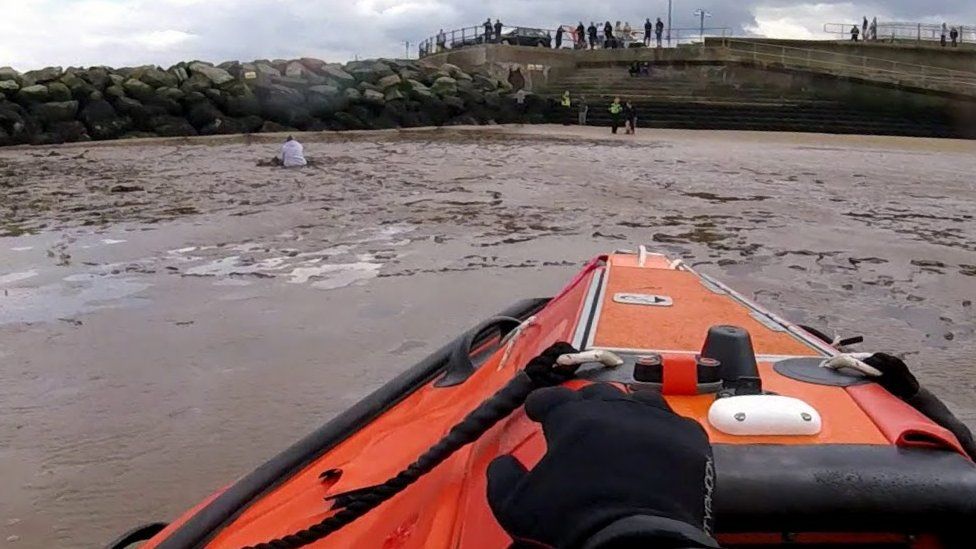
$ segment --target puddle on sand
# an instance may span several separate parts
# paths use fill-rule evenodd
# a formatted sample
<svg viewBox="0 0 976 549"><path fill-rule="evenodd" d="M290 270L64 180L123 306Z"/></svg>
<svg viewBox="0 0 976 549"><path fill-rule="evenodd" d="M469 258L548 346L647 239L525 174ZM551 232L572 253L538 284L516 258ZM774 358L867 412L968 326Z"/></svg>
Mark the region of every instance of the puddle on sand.
<svg viewBox="0 0 976 549"><path fill-rule="evenodd" d="M330 290L345 287L374 278L378 275L382 265L376 263L361 262L357 263L321 266L324 267L316 277L322 279L312 283L311 286L317 289Z"/></svg>
<svg viewBox="0 0 976 549"><path fill-rule="evenodd" d="M0 296L0 324L46 322L69 318L96 310L136 305L148 301L134 295L150 287L150 284L140 283L127 279L107 278L90 275L74 275L66 278L63 283L51 284L33 288L20 287L8 288Z"/></svg>
<svg viewBox="0 0 976 549"><path fill-rule="evenodd" d="M0 287L35 277L38 274L36 270L30 270L28 271L11 273L0 276Z"/></svg>

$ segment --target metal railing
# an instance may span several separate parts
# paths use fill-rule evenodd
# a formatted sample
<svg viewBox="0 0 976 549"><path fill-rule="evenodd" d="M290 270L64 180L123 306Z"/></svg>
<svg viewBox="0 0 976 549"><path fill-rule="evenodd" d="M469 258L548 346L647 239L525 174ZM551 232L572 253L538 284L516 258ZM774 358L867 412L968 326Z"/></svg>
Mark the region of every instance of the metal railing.
<svg viewBox="0 0 976 549"><path fill-rule="evenodd" d="M877 41L892 42L940 42L942 34L942 24L936 24L898 22L878 22L877 27ZM835 35L838 40L850 40L851 30L856 25L860 32L859 40L873 41L870 23L867 34L863 33L863 21L856 23L825 23L823 29L826 34ZM949 33L954 27L958 32L958 43L971 45L976 44L976 25L969 25L947 24L946 39L950 42Z"/></svg>
<svg viewBox="0 0 976 549"><path fill-rule="evenodd" d="M523 27L503 26L500 34L495 32L493 26L491 34L486 33L484 26L473 26L439 33L424 40L419 43L419 54L421 58L437 53L488 43L512 45L524 45L551 48L555 46L557 29L546 29ZM643 47L656 47L657 39L654 33L646 40L643 28L629 32L614 30L613 41L608 41L603 31L603 26L599 27L596 41L591 45L589 36L577 37L576 26L567 25L562 27L564 31L560 49L593 49ZM670 46L668 45L667 30L662 35L662 47L669 47L699 42L703 38L724 38L732 36L732 29L727 27L670 28Z"/></svg>
<svg viewBox="0 0 976 549"><path fill-rule="evenodd" d="M941 90L976 94L976 72L964 71L865 56L852 55L844 53L810 48L801 48L758 42L730 39L722 40L723 46L732 56L757 62L777 63L786 67L828 69L833 72L851 76L863 76L873 80L880 80Z"/></svg>

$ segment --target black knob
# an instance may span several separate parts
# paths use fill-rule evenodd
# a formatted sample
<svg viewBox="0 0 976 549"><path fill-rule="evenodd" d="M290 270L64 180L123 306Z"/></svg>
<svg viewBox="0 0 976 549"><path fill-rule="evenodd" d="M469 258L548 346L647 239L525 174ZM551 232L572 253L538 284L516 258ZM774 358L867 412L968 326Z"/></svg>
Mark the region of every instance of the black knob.
<svg viewBox="0 0 976 549"><path fill-rule="evenodd" d="M697 357L697 374L698 384L715 383L722 381L720 367L721 363L716 359L704 357Z"/></svg>
<svg viewBox="0 0 976 549"><path fill-rule="evenodd" d="M634 372L634 377L637 381L649 383L663 383L663 360L660 354L651 354L638 357L635 363Z"/></svg>

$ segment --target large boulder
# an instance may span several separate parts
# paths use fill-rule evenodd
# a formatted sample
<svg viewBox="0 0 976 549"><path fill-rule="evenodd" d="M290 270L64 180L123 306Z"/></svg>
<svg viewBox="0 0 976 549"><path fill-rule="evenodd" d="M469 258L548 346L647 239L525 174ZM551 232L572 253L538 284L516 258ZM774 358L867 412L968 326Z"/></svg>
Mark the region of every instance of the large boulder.
<svg viewBox="0 0 976 549"><path fill-rule="evenodd" d="M130 118L135 126L144 130L148 130L152 128L152 122L155 117L160 116L167 115L167 111L164 107L153 105L147 105L135 99L125 97L114 99L114 104L117 111L121 114Z"/></svg>
<svg viewBox="0 0 976 549"><path fill-rule="evenodd" d="M268 78L273 77L278 77L282 75L280 71L274 67L267 63L257 62L254 64L255 68L255 72L260 76Z"/></svg>
<svg viewBox="0 0 976 549"><path fill-rule="evenodd" d="M309 94L315 94L320 95L326 97L331 97L336 96L340 94L340 90L338 87L330 85L316 85L308 88Z"/></svg>
<svg viewBox="0 0 976 549"><path fill-rule="evenodd" d="M126 94L124 88L120 86L110 85L105 88L104 95L110 98L122 98L126 97Z"/></svg>
<svg viewBox="0 0 976 549"><path fill-rule="evenodd" d="M115 139L121 137L129 128L132 122L126 117L120 116L108 101L102 99L90 101L81 111L78 117L86 126L89 134L93 139L100 140Z"/></svg>
<svg viewBox="0 0 976 549"><path fill-rule="evenodd" d="M291 78L302 78L309 70L299 61L292 61L286 65L284 75Z"/></svg>
<svg viewBox="0 0 976 549"><path fill-rule="evenodd" d="M70 98L81 100L86 100L93 92L97 91L95 87L75 73L67 73L61 78L60 83L66 86L69 90Z"/></svg>
<svg viewBox="0 0 976 549"><path fill-rule="evenodd" d="M324 61L319 59L303 57L299 61L309 70L315 72L320 72L328 64Z"/></svg>
<svg viewBox="0 0 976 549"><path fill-rule="evenodd" d="M47 101L49 97L48 87L41 84L36 84L23 87L17 92L16 97L20 103L25 104L41 103Z"/></svg>
<svg viewBox="0 0 976 549"><path fill-rule="evenodd" d="M398 89L394 87L390 87L385 93L384 98L386 102L399 101L405 100L408 97Z"/></svg>
<svg viewBox="0 0 976 549"><path fill-rule="evenodd" d="M358 89L354 88L349 88L344 90L343 94L348 101L354 102L358 101L362 99L362 94Z"/></svg>
<svg viewBox="0 0 976 549"><path fill-rule="evenodd" d="M201 74L206 77L217 87L235 80L231 74L225 70L202 63L197 62L189 65L188 68L191 74Z"/></svg>
<svg viewBox="0 0 976 549"><path fill-rule="evenodd" d="M87 81L98 90L104 90L109 84L110 86L109 72L106 68L100 67L93 67L81 74L81 77Z"/></svg>
<svg viewBox="0 0 976 549"><path fill-rule="evenodd" d="M178 116L183 113L183 108L180 102L160 95L153 95L145 101L145 105L153 106L161 108L165 112L171 115Z"/></svg>
<svg viewBox="0 0 976 549"><path fill-rule="evenodd" d="M16 80L0 80L0 95L5 94L10 97L12 97L19 91L20 87Z"/></svg>
<svg viewBox="0 0 976 549"><path fill-rule="evenodd" d="M183 100L186 96L185 92L178 88L172 87L162 87L156 90L156 95L163 98L178 102Z"/></svg>
<svg viewBox="0 0 976 549"><path fill-rule="evenodd" d="M378 80L377 85L381 88L385 90L392 87L397 86L401 84L402 80L400 76L396 74L385 76Z"/></svg>
<svg viewBox="0 0 976 549"><path fill-rule="evenodd" d="M200 130L223 116L220 110L208 101L194 104L189 109L186 116L187 120L196 128Z"/></svg>
<svg viewBox="0 0 976 549"><path fill-rule="evenodd" d="M139 80L130 78L122 84L126 94L141 101L146 101L150 99L154 96L154 89L149 85Z"/></svg>
<svg viewBox="0 0 976 549"><path fill-rule="evenodd" d="M31 141L32 137L38 130L35 122L20 105L0 100L0 129L3 129L7 135L9 144L27 143Z"/></svg>
<svg viewBox="0 0 976 549"><path fill-rule="evenodd" d="M480 90L485 91L492 91L497 89L498 87L497 81L493 79L483 75L474 75L473 82L475 87Z"/></svg>
<svg viewBox="0 0 976 549"><path fill-rule="evenodd" d="M252 95L236 96L231 96L227 97L225 110L230 116L239 117L255 116L261 114L261 106L256 96Z"/></svg>
<svg viewBox="0 0 976 549"><path fill-rule="evenodd" d="M227 96L220 90L211 88L205 91L204 94L207 98L221 109L225 109L227 104Z"/></svg>
<svg viewBox="0 0 976 549"><path fill-rule="evenodd" d="M445 63L440 66L440 70L448 73L448 75L457 80L472 80L472 77L466 73L459 67L455 65L449 63Z"/></svg>
<svg viewBox="0 0 976 549"><path fill-rule="evenodd" d="M25 81L41 84L57 80L62 76L63 72L62 67L58 66L54 67L48 67L43 69L25 72L23 76Z"/></svg>
<svg viewBox="0 0 976 549"><path fill-rule="evenodd" d="M20 73L14 69L10 67L0 67L0 81L16 81L19 85L22 81L22 77Z"/></svg>
<svg viewBox="0 0 976 549"><path fill-rule="evenodd" d="M212 81L204 75L200 73L194 73L180 85L180 89L187 93L194 92L201 92L212 87Z"/></svg>
<svg viewBox="0 0 976 549"><path fill-rule="evenodd" d="M373 104L378 105L383 105L385 101L385 95L381 92L370 89L368 89L363 92L363 101Z"/></svg>
<svg viewBox="0 0 976 549"><path fill-rule="evenodd" d="M320 71L321 74L332 80L342 86L351 86L355 81L355 77L338 66L332 65L325 65Z"/></svg>
<svg viewBox="0 0 976 549"><path fill-rule="evenodd" d="M198 135L196 130L185 118L166 115L162 115L151 118L150 125L154 133L160 136L166 137L187 136Z"/></svg>
<svg viewBox="0 0 976 549"><path fill-rule="evenodd" d="M441 96L456 95L458 90L458 83L454 78L443 76L436 79L430 89L433 92Z"/></svg>
<svg viewBox="0 0 976 549"><path fill-rule="evenodd" d="M47 126L56 122L70 121L74 119L78 111L79 102L75 100L44 103L35 104L31 105L30 111L37 120Z"/></svg>
<svg viewBox="0 0 976 549"><path fill-rule="evenodd" d="M48 89L48 101L69 101L72 97L71 90L64 84L60 82L53 82L47 85Z"/></svg>
<svg viewBox="0 0 976 549"><path fill-rule="evenodd" d="M133 76L139 80L154 88L161 88L166 87L173 88L179 85L178 79L175 75L155 67L145 67L136 72Z"/></svg>
<svg viewBox="0 0 976 549"><path fill-rule="evenodd" d="M458 114L465 111L465 105L464 101L460 98L456 96L448 96L443 98L444 104L451 108L454 114Z"/></svg>

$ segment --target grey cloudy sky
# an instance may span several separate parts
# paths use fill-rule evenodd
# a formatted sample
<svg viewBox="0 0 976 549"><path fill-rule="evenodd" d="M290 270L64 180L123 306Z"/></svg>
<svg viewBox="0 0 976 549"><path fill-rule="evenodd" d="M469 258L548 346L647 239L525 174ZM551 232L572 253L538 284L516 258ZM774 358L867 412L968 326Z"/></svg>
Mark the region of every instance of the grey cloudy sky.
<svg viewBox="0 0 976 549"><path fill-rule="evenodd" d="M626 20L635 26L646 17L664 16L667 0L564 0L47 0L0 0L0 66L9 65L22 70L52 65L110 65L169 64L188 59L219 60L314 56L331 61L345 61L354 57L403 56L405 40L415 42L438 31L476 24L490 15L513 25L548 27L584 20ZM882 20L976 23L976 3L972 0L947 0L940 2L909 0L854 2L827 0L812 2L789 0L674 0L675 26L695 27L694 9L701 6L713 14L708 25L732 27L736 32L788 38L822 37L823 23L859 20L862 15L877 16Z"/></svg>

